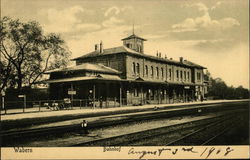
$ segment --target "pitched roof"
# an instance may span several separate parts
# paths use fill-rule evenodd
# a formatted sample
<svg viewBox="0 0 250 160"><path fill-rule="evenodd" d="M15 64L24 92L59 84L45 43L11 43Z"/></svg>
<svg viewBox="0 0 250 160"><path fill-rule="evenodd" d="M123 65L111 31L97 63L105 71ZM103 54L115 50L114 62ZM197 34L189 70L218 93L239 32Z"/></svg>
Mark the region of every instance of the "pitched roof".
<svg viewBox="0 0 250 160"><path fill-rule="evenodd" d="M83 58L92 57L106 55L110 54L123 53L129 52L130 53L136 53L141 54L137 52L124 46L120 46L118 47L111 48L105 49L104 48L103 53L98 52L100 51L95 51L91 52L79 57L72 59L73 60L81 59Z"/></svg>
<svg viewBox="0 0 250 160"><path fill-rule="evenodd" d="M133 34L128 37L121 39L124 40L131 39L135 38L140 39L144 41L146 41L146 39L140 37L134 34Z"/></svg>
<svg viewBox="0 0 250 160"><path fill-rule="evenodd" d="M127 53L133 55L147 58L159 61L166 62L172 64L174 64L184 66L192 67L201 68L205 69L206 68L202 66L189 61L183 61L183 63L182 63L178 61L167 59L162 58L149 55L140 53L135 51L131 49L126 47L127 46L120 46L118 47L111 48L105 49L104 48L103 53L98 52L100 51L95 51L91 52L79 57L72 59L73 60L78 60L78 59L94 57L106 55L121 53Z"/></svg>
<svg viewBox="0 0 250 160"><path fill-rule="evenodd" d="M46 73L59 72L71 71L82 70L94 71L104 73L106 73L119 74L120 72L116 70L109 67L105 66L101 64L84 63L83 64L70 67L58 69L51 70L46 72Z"/></svg>

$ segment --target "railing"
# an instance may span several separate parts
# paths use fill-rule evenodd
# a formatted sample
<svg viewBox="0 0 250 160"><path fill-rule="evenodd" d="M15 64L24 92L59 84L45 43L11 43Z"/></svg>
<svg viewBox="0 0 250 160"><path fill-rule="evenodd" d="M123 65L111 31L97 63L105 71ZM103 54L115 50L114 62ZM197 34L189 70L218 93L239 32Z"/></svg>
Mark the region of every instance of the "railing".
<svg viewBox="0 0 250 160"><path fill-rule="evenodd" d="M3 106L5 107L1 106L1 114L10 114L26 112L34 112L55 111L62 110L83 109L97 109L118 107L125 106L138 106L146 104L168 104L182 102L188 102L179 99L175 99L171 97L167 99L150 99L138 97L133 97L135 98L130 98L126 99L126 98L121 99L117 98L97 99L94 101L90 99L74 99L74 100L67 103L63 100L50 100L28 101L6 101Z"/></svg>

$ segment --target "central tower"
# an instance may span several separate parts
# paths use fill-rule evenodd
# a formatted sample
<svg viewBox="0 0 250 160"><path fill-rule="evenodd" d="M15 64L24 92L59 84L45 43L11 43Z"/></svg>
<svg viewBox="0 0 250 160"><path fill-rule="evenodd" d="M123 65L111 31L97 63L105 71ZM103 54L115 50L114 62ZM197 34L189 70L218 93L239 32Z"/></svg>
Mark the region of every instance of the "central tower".
<svg viewBox="0 0 250 160"><path fill-rule="evenodd" d="M144 52L144 46L143 42L147 40L138 36L133 33L133 34L126 38L122 39L124 47L125 45L126 47L138 52L143 54Z"/></svg>

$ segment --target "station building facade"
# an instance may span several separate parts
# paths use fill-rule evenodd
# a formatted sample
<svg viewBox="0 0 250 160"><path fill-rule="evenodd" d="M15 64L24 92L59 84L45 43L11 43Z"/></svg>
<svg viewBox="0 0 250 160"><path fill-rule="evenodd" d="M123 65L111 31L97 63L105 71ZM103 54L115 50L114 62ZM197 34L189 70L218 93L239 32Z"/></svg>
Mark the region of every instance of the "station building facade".
<svg viewBox="0 0 250 160"><path fill-rule="evenodd" d="M49 83L49 90L51 99L61 99L69 97L68 93L69 89L75 91L74 99L90 99L93 101L107 101L111 100L115 101L120 105L132 105L155 104L171 103L195 101L203 99L206 93L207 88L207 84L204 78L204 67L184 59L180 56L179 62L165 57L161 57L160 52L155 56L148 55L144 53L144 41L147 40L134 34L126 38L122 39L124 45L117 47L104 49L102 43L102 42L94 47L94 51L72 60L76 62L76 66L48 71L47 74L50 74L50 78L44 82Z"/></svg>

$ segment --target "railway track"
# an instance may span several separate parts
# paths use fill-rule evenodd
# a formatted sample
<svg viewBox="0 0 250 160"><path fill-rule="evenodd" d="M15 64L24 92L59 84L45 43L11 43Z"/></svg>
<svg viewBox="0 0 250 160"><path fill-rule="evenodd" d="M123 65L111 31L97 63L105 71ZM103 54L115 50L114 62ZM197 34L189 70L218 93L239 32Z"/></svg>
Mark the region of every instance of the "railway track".
<svg viewBox="0 0 250 160"><path fill-rule="evenodd" d="M193 129L197 128L198 129L203 125L207 125L211 123L216 119L219 119L223 117L227 117L231 114L227 114L229 115L212 118L190 122L179 124L172 126L163 127L140 132L122 135L114 137L100 139L92 141L75 144L69 146L89 146L94 145L92 146L115 145L137 145L136 142L144 141L147 139L151 139L158 136L165 135L172 133L179 132L181 133L183 129ZM80 124L74 124L76 125L71 125L52 127L40 128L28 130L12 131L1 132L1 137L2 139L1 146L5 146L7 144L11 141L13 142L20 139L25 139L29 140L31 138L59 133L58 135L65 133L77 132L81 129ZM90 125L89 129L91 129L109 126L115 125L119 125L127 123L130 123L142 120L161 118L163 117L166 118L169 114L161 111L157 112L157 111L153 114L145 114L145 115L130 117L132 116L124 116L120 120L109 119L100 123L100 121L95 122ZM228 111L228 113L235 114L235 111ZM195 126L193 125L198 123L202 124ZM238 110L239 113L242 110ZM178 129L180 130L175 130Z"/></svg>
<svg viewBox="0 0 250 160"><path fill-rule="evenodd" d="M180 109L173 109L171 110L160 110L150 111L138 113L131 113L118 115L108 116L104 116L96 121L92 123L91 121L89 124L89 128L91 129L101 127L116 125L138 121L142 120L163 118L176 116L176 115L175 111ZM1 138L4 140L17 138L21 137L23 138L31 136L39 136L47 134L53 134L80 130L80 124L71 124L69 125L57 126L26 129L18 128L10 130L4 131L3 129L0 133ZM197 108L186 108L188 109L178 111L178 116L186 115L191 114L197 114ZM211 105L205 105L205 107L209 107ZM79 118L79 122L83 121Z"/></svg>
<svg viewBox="0 0 250 160"><path fill-rule="evenodd" d="M211 141L215 138L219 136L223 133L225 132L233 126L234 125L227 122L232 122L232 120L230 118L229 120L223 121L219 121L203 127L196 130L182 137L171 142L166 144L167 145L175 146L182 145L205 145ZM237 120L236 118L235 120ZM208 131L209 130L211 131Z"/></svg>
<svg viewBox="0 0 250 160"><path fill-rule="evenodd" d="M21 129L17 128L16 130L5 131L1 131L0 134L2 141L0 146L4 146L11 141L19 140L20 138L23 139L32 137L36 137L49 135L60 134L64 133L77 131L81 130L80 123L78 124L73 124L60 126L46 127L31 129ZM92 122L89 123L89 129L91 129L110 126L116 125L120 125L122 124L135 122L143 120L156 119L169 117L173 117L173 112L171 111L167 111L158 110L150 112L148 111L144 113L132 113L119 115L109 116L104 116L96 121ZM197 109L196 108L192 108L181 112L178 116L189 114L191 113L189 112L197 113ZM82 121L82 118L78 120Z"/></svg>
<svg viewBox="0 0 250 160"><path fill-rule="evenodd" d="M147 144L147 142L151 141L155 138L161 136L166 136L170 139L175 139L176 141L175 137L171 138L171 135L173 135L177 133L181 133L184 134L188 131L193 131L190 133L196 132L205 126L209 126L213 127L214 125L222 122L223 121L227 121L232 119L233 115L232 114L230 115L226 115L210 118L188 122L183 123L174 125L157 128L144 131L137 132L118 136L100 139L95 140L87 142L80 143L72 145L70 146L118 146L139 145L152 145L151 143ZM174 141L168 144L171 145Z"/></svg>

